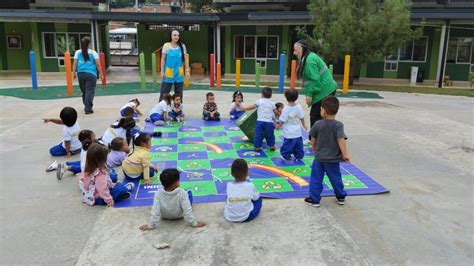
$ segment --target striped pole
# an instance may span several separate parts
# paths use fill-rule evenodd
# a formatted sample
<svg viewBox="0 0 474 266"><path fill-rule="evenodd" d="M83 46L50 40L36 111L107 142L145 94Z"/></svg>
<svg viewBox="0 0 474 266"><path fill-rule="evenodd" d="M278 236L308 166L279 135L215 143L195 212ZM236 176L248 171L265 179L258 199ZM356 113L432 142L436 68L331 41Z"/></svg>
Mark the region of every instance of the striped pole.
<svg viewBox="0 0 474 266"><path fill-rule="evenodd" d="M256 81L256 88L260 88L260 76L261 72L260 69L260 65L257 61L255 64L255 71L256 77L255 75Z"/></svg>
<svg viewBox="0 0 474 266"><path fill-rule="evenodd" d="M153 84L156 84L157 82L157 77L156 60L156 54L154 53L152 53L152 70Z"/></svg>
<svg viewBox="0 0 474 266"><path fill-rule="evenodd" d="M235 80L236 84L236 88L240 88L240 60L236 60L236 82Z"/></svg>
<svg viewBox="0 0 474 266"><path fill-rule="evenodd" d="M346 55L345 58L344 76L343 83L343 91L344 95L346 95L348 94L349 82L350 62L350 55Z"/></svg>
<svg viewBox="0 0 474 266"><path fill-rule="evenodd" d="M66 51L64 54L65 66L66 77L67 87L67 95L72 97L73 93L72 72L71 65L71 60L69 51Z"/></svg>
<svg viewBox="0 0 474 266"><path fill-rule="evenodd" d="M145 57L143 51L142 51L139 56L140 71L141 81L141 89L146 89L146 85L145 68Z"/></svg>
<svg viewBox="0 0 474 266"><path fill-rule="evenodd" d="M102 87L105 87L106 85L106 66L105 55L102 51L100 54L100 60L103 77L102 82Z"/></svg>
<svg viewBox="0 0 474 266"><path fill-rule="evenodd" d="M216 72L217 70L216 77L216 86L217 88L221 88L221 63L217 63L217 65Z"/></svg>
<svg viewBox="0 0 474 266"><path fill-rule="evenodd" d="M282 93L283 93L284 83L284 72L285 62L286 54L282 53L280 55L280 69L279 86L279 92Z"/></svg>
<svg viewBox="0 0 474 266"><path fill-rule="evenodd" d="M290 88L293 89L295 88L296 80L296 60L292 60L291 64L290 83Z"/></svg>
<svg viewBox="0 0 474 266"><path fill-rule="evenodd" d="M38 89L37 76L36 65L35 52L32 50L31 49L29 54L30 64L30 71L32 83L32 88L33 90L37 90Z"/></svg>

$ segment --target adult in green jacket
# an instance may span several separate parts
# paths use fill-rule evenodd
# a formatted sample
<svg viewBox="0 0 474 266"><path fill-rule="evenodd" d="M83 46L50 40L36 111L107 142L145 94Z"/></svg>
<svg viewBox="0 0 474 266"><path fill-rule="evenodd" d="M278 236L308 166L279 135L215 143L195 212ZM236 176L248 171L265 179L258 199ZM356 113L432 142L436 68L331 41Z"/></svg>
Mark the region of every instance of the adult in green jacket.
<svg viewBox="0 0 474 266"><path fill-rule="evenodd" d="M306 98L306 102L310 108L310 124L312 128L314 123L322 118L320 114L321 103L324 98L329 95L335 95L337 87L337 84L326 64L318 55L310 50L308 45L305 40L300 40L294 44L294 55L297 56L299 62L297 70L297 77L303 81L303 88Z"/></svg>

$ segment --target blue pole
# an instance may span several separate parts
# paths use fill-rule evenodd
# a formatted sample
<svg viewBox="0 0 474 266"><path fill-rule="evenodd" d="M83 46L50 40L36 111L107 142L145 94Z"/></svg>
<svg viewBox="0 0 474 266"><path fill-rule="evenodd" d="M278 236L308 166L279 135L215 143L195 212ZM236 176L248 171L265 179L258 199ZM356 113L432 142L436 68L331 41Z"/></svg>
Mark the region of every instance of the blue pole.
<svg viewBox="0 0 474 266"><path fill-rule="evenodd" d="M280 72L279 81L279 92L282 93L283 93L284 83L284 74L285 62L286 54L282 53L280 55L280 67L279 74Z"/></svg>
<svg viewBox="0 0 474 266"><path fill-rule="evenodd" d="M37 90L38 88L37 80L36 65L35 58L35 54L33 50L30 50L29 57L30 55L30 64L31 74L32 86L33 90Z"/></svg>

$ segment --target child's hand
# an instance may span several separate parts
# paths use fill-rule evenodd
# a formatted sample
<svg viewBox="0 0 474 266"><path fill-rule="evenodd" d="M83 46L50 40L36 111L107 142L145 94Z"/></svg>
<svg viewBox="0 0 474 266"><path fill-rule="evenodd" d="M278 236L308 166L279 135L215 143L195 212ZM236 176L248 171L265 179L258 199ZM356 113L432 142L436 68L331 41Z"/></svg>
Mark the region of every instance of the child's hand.
<svg viewBox="0 0 474 266"><path fill-rule="evenodd" d="M346 162L350 162L350 158L348 154L344 155L344 153L342 156L344 161Z"/></svg>
<svg viewBox="0 0 474 266"><path fill-rule="evenodd" d="M144 182L146 185L150 185L151 183L151 179L145 179Z"/></svg>
<svg viewBox="0 0 474 266"><path fill-rule="evenodd" d="M195 226L192 227L198 228L203 227L207 224L204 222L200 221L199 220Z"/></svg>
<svg viewBox="0 0 474 266"><path fill-rule="evenodd" d="M308 131L308 129L306 125L304 125L302 126L305 131Z"/></svg>
<svg viewBox="0 0 474 266"><path fill-rule="evenodd" d="M51 122L50 121L50 119L46 118L42 118L42 119L44 122L45 123Z"/></svg>
<svg viewBox="0 0 474 266"><path fill-rule="evenodd" d="M149 224L146 224L142 225L138 228L143 231L153 230L155 228L151 228L147 225Z"/></svg>
<svg viewBox="0 0 474 266"><path fill-rule="evenodd" d="M114 206L114 201L112 200L109 204L108 202L106 207L108 207L109 208Z"/></svg>
<svg viewBox="0 0 474 266"><path fill-rule="evenodd" d="M71 157L71 153L69 151L66 155L66 159L69 159Z"/></svg>

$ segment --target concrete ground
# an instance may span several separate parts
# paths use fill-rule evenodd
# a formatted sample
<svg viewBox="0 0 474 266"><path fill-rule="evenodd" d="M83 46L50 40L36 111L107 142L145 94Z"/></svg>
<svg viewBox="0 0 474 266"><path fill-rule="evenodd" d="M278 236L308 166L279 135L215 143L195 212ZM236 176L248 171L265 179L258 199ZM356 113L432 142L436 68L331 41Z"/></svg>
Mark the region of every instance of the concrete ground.
<svg viewBox="0 0 474 266"><path fill-rule="evenodd" d="M62 181L57 180L54 173L45 173L44 169L52 160L48 152L48 148L61 140L61 126L42 123L41 117L57 117L60 109L67 105L75 107L80 113L79 122L83 129L92 129L100 136L111 122L117 118L119 107L135 95L96 97L94 115L84 116L80 98L35 101L6 97L0 97L0 176L0 223L2 264L141 264L186 265L193 264L232 265L399 264L437 264L470 265L474 259L473 192L473 130L473 98L408 94L381 92L383 100L343 99L338 119L344 122L352 162L390 190L390 194L348 197L346 206L338 206L332 198L323 198L321 208L306 206L301 199L265 200L261 214L256 220L246 224L232 224L225 221L222 214L223 203L197 204L193 206L195 215L209 224L201 229L190 228L184 221L173 222L161 221L156 231L142 232L137 227L149 220L150 208L109 209L97 206L91 207L81 204L77 181L72 175L66 175ZM184 99L188 118L199 118L205 91L186 91ZM141 109L146 113L157 100L158 95L136 95L143 102ZM231 92L217 92L217 100L221 110L226 110L231 98ZM152 246L162 242L171 243L171 249L157 250ZM244 97L247 104L255 101L260 95L247 93ZM282 95L274 95L274 101L283 101Z"/></svg>

